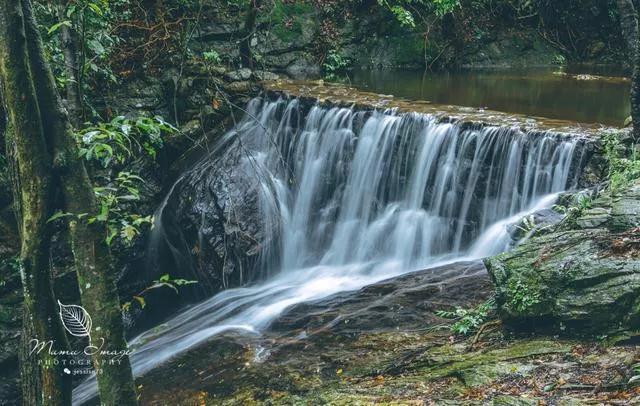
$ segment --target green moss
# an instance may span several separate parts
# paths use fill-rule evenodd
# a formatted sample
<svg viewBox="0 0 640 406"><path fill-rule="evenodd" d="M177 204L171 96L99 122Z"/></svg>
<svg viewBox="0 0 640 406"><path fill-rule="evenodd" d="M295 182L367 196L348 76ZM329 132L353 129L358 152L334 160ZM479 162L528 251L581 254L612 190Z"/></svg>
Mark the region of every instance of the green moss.
<svg viewBox="0 0 640 406"><path fill-rule="evenodd" d="M464 371L472 371L481 366L491 366L502 362L521 359L546 354L565 353L570 351L571 346L566 343L544 340L532 340L530 341L520 341L508 346L488 351L480 351L473 353L466 352L461 348L457 348L453 346L445 346L439 347L430 352L423 359L415 361L415 365L422 365L420 375L432 380L454 375L458 376Z"/></svg>
<svg viewBox="0 0 640 406"><path fill-rule="evenodd" d="M540 404L539 399L527 398L517 397L519 396L501 395L503 396L498 396L492 401L491 405L494 406L536 406Z"/></svg>
<svg viewBox="0 0 640 406"><path fill-rule="evenodd" d="M524 377L528 375L531 370L535 369L535 365L526 363L510 362L496 362L498 363L480 365L472 369L467 370L460 372L460 377L466 386L475 387L489 384L505 376L515 374Z"/></svg>

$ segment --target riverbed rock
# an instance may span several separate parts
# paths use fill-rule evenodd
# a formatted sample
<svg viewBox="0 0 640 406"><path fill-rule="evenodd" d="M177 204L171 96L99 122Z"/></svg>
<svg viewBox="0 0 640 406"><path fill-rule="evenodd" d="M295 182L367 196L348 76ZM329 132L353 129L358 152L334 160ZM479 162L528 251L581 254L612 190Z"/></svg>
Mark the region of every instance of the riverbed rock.
<svg viewBox="0 0 640 406"><path fill-rule="evenodd" d="M492 288L484 267L480 261L454 263L389 279L363 288L356 292L346 292L335 295L317 302L300 304L290 309L274 323L271 330L290 333L301 329L310 333L316 330L328 329L335 333L350 333L384 331L392 331L400 327L404 329L420 329L443 321L434 314L445 307L465 306L479 303L491 294Z"/></svg>
<svg viewBox="0 0 640 406"><path fill-rule="evenodd" d="M511 338L503 335L499 329L487 327L480 337L452 336L446 325L447 321L436 317L434 310L455 306L468 307L486 299L491 293L490 282L480 262L447 265L386 280L354 292L345 292L313 303L296 306L285 313L270 330L260 337L228 333L183 354L137 380L142 403L209 403L223 405L252 404L294 405L303 404L358 405L380 404L493 405L551 404L576 405L619 398L631 402L640 400L639 394L622 390L630 372L636 346L606 348L594 343L545 338Z"/></svg>
<svg viewBox="0 0 640 406"><path fill-rule="evenodd" d="M508 325L514 328L559 334L574 334L596 336L619 336L636 335L640 327L640 204L640 181L617 194L605 193L594 201L591 208L586 208L576 215L570 215L550 233L533 237L514 250L486 260L487 267L496 287L496 300L501 318Z"/></svg>
<svg viewBox="0 0 640 406"><path fill-rule="evenodd" d="M280 79L280 77L278 74L268 71L260 70L254 72L254 75L258 81L274 81Z"/></svg>
<svg viewBox="0 0 640 406"><path fill-rule="evenodd" d="M246 81L251 78L252 74L251 70L247 68L244 68L226 73L225 77L227 80L234 81Z"/></svg>

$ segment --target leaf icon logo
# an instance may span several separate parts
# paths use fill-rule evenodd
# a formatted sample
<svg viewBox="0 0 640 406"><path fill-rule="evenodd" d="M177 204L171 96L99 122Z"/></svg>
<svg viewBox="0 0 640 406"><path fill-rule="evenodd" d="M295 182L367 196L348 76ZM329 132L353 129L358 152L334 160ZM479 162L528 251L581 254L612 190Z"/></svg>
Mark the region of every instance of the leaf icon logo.
<svg viewBox="0 0 640 406"><path fill-rule="evenodd" d="M92 321L90 315L83 307L75 305L65 305L58 301L60 312L60 318L65 329L72 335L78 337L90 337L90 333L92 325Z"/></svg>

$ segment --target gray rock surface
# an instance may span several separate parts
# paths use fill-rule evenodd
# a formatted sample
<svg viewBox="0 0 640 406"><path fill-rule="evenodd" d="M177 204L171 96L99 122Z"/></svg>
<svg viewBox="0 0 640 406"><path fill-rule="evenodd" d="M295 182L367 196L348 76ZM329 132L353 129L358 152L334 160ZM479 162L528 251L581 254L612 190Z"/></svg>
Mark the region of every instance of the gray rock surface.
<svg viewBox="0 0 640 406"><path fill-rule="evenodd" d="M570 215L549 233L532 238L514 250L486 260L487 267L496 287L496 299L501 317L505 323L514 327L560 334L582 334L596 336L636 335L640 327L640 228L640 182L614 196L607 192L592 202L591 208Z"/></svg>

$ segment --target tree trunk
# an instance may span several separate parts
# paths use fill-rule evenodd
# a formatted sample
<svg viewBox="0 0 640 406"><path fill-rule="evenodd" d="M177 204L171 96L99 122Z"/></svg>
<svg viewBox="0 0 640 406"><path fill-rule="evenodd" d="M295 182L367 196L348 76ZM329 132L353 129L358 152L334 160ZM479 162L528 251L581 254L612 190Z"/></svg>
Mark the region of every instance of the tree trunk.
<svg viewBox="0 0 640 406"><path fill-rule="evenodd" d="M20 0L0 0L0 70L14 138L17 163L17 175L20 188L20 234L21 238L20 269L24 294L24 308L23 317L30 322L24 331L23 340L34 338L44 342L52 341L56 349L67 350L66 337L56 310L52 288L49 261L49 251L50 231L47 222L52 213L51 202L52 185L51 158L46 144L34 87L29 74L26 36ZM62 363L47 351L27 355L25 362L40 365L40 377L36 368L24 368L23 382L41 383L41 392L25 391L24 405L65 405L70 403L71 376L64 373Z"/></svg>
<svg viewBox="0 0 640 406"><path fill-rule="evenodd" d="M54 79L45 58L42 43L32 10L30 0L23 0L29 51L30 66L35 82L45 135L54 152L54 167L62 188L67 212L77 214L89 214L70 222L72 246L82 303L92 318L94 327L91 336L91 344L107 352L123 351L127 349L122 321L122 317L110 252L105 240L106 236L106 225L99 222L88 224L88 219L97 215L98 207L91 182L83 163L78 157L78 150L72 135L72 131L68 118L56 89ZM137 401L129 359L126 355L120 358L120 363L110 363L114 356L103 355L101 351L93 355L94 366L98 372L97 377L101 402L107 405L137 405Z"/></svg>
<svg viewBox="0 0 640 406"><path fill-rule="evenodd" d="M73 29L64 24L60 26L61 43L64 59L64 69L69 82L66 85L66 102L72 124L77 128L84 118L84 112L81 95L81 90L79 87L79 80L78 70L79 70L77 54L77 38ZM62 1L58 6L58 17L60 22L65 21L66 2Z"/></svg>
<svg viewBox="0 0 640 406"><path fill-rule="evenodd" d="M640 142L640 52L635 52L632 78L630 94L631 113L633 125L633 138L636 143Z"/></svg>
<svg viewBox="0 0 640 406"><path fill-rule="evenodd" d="M638 39L639 32L638 31L638 16L632 0L616 0L620 19L622 33L626 44L630 65L633 66L635 59L636 46Z"/></svg>
<svg viewBox="0 0 640 406"><path fill-rule="evenodd" d="M251 42L254 37L255 27L256 23L257 11L260 6L260 0L249 0L249 2L243 30L243 37L241 40L239 50L240 55L243 66L253 70L255 68L254 61L251 49Z"/></svg>
<svg viewBox="0 0 640 406"><path fill-rule="evenodd" d="M6 140L5 132L7 131L8 115L5 106L4 95L3 97L4 92L2 88L2 83L0 80L0 153L5 150Z"/></svg>
<svg viewBox="0 0 640 406"><path fill-rule="evenodd" d="M617 0L617 4L621 22L622 33L625 38L630 59L633 70L630 94L631 114L633 125L633 137L636 142L640 142L640 52L638 52L638 43L640 40L640 31L638 27L638 16L632 0Z"/></svg>
<svg viewBox="0 0 640 406"><path fill-rule="evenodd" d="M39 366L30 355L31 349L30 337L34 337L34 323L27 317L23 317L23 321L22 336L20 340L19 357L21 381L20 381L23 405L36 405L40 406L45 404L42 400L42 377ZM27 314L26 306L22 314Z"/></svg>

